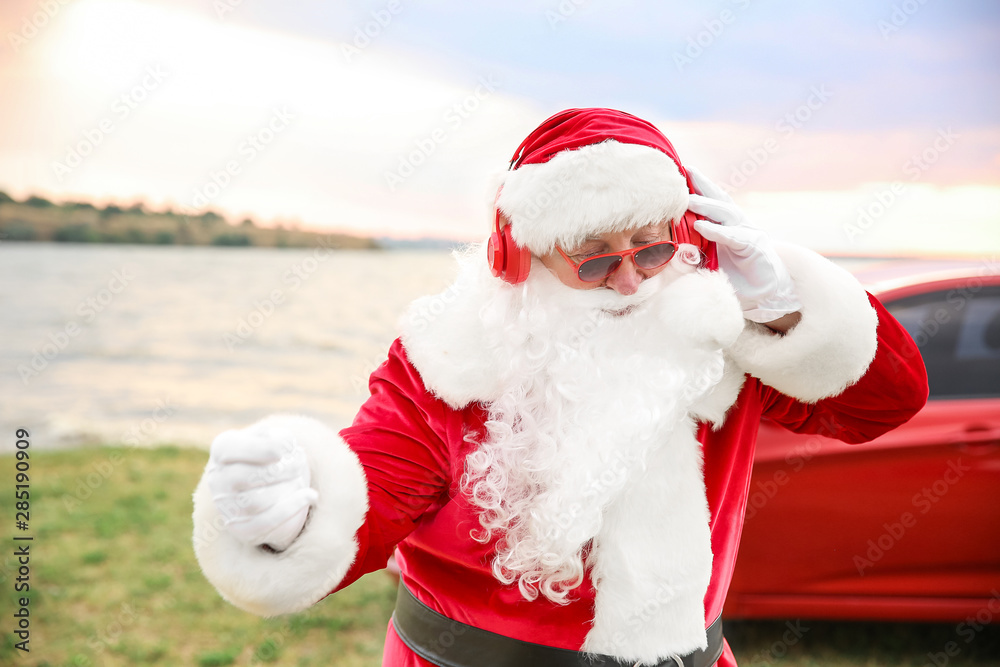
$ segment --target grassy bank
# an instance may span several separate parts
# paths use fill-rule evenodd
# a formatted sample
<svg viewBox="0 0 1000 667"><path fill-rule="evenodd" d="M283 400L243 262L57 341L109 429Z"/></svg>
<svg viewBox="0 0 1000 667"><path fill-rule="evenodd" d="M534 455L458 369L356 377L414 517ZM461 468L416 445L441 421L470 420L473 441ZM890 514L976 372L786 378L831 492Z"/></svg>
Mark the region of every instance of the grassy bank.
<svg viewBox="0 0 1000 667"><path fill-rule="evenodd" d="M24 655L12 647L11 618L17 608L13 588L17 569L12 557L14 457L0 457L0 518L5 542L0 560L0 630L5 634L0 650L0 664L65 666L130 665L328 665L367 667L379 665L385 627L394 599L393 585L378 572L300 615L265 621L240 611L221 600L199 571L190 546L190 496L206 462L206 452L171 448L150 450L91 448L79 450L31 454L31 529L19 535L31 535L31 653ZM933 664L927 655L943 652L948 642L956 640L955 625L830 623L790 621L796 633L783 621L728 623L727 634L743 667L766 665L853 667L883 665L918 667ZM948 667L1000 665L1000 633L995 625L979 632L971 643L960 642L960 653L946 658Z"/></svg>
<svg viewBox="0 0 1000 667"><path fill-rule="evenodd" d="M0 604L4 641L0 653L0 664L68 666L197 665L202 667L261 664L370 667L379 664L386 623L394 605L394 588L383 574L377 573L300 615L269 620L259 619L224 602L202 576L191 549L191 494L207 459L205 452L172 448L149 450L95 448L51 453L31 453L31 485L31 550L30 653L22 656L14 647L10 621L14 611L12 539L6 538L0 572L4 577ZM3 532L10 537L14 525L13 490L14 460L8 456L0 458L0 490Z"/></svg>

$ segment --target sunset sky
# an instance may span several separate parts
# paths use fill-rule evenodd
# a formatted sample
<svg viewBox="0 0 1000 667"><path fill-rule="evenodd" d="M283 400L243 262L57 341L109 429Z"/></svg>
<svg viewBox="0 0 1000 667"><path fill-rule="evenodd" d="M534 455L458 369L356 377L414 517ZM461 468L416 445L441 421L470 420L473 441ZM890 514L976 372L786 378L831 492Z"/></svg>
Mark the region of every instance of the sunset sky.
<svg viewBox="0 0 1000 667"><path fill-rule="evenodd" d="M491 180L526 134L547 116L566 107L608 105L656 122L683 158L729 189L754 222L777 236L829 251L1000 254L1000 5L969 0L917 0L824 2L733 0L705 3L567 0L322 2L302 0L5 0L0 11L0 189L20 198L29 194L195 211L213 208L235 221L249 215L263 224L289 223L378 235L475 239L486 234Z"/></svg>

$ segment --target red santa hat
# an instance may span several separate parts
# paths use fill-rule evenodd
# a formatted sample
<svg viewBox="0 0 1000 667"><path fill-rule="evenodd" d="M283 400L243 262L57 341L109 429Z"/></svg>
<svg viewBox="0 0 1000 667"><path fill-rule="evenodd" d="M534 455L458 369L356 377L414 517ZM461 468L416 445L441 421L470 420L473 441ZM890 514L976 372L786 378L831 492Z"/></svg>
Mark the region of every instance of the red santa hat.
<svg viewBox="0 0 1000 667"><path fill-rule="evenodd" d="M547 119L525 139L514 154L496 203L509 222L513 239L537 256L553 252L555 244L568 249L582 243L587 237L667 220L675 221L674 239L681 242L696 242L680 222L688 207L688 194L693 191L691 182L672 145L662 133L650 123L627 113L607 108L567 109Z"/></svg>

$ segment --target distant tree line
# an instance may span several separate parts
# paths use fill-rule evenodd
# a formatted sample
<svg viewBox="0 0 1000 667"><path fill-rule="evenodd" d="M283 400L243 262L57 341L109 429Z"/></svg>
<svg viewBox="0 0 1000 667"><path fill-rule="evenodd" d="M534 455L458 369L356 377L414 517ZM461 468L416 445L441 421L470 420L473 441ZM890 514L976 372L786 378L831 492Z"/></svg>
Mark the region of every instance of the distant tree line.
<svg viewBox="0 0 1000 667"><path fill-rule="evenodd" d="M358 248L373 248L378 246L372 239L342 234L323 234L285 227L267 228L258 226L247 217L237 225L229 224L222 215L210 210L193 215L169 210L161 212L148 211L141 202L127 207L109 204L101 208L87 202L56 203L34 194L19 202L5 192L0 190L0 241L46 241L80 243L104 243L287 247L311 247L321 242L329 247Z"/></svg>

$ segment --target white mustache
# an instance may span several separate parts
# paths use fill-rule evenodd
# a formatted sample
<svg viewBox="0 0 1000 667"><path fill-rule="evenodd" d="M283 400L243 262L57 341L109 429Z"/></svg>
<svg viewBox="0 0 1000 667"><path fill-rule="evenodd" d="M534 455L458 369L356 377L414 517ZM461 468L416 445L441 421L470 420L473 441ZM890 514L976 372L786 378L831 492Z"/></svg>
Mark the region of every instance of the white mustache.
<svg viewBox="0 0 1000 667"><path fill-rule="evenodd" d="M693 246L684 245L678 251L676 257L657 274L641 282L633 295L622 295L610 288L599 288L591 290L572 290L575 294L566 296L567 302L586 309L599 310L611 313L618 313L622 311L634 311L664 290L668 285L681 276L696 270L699 259L684 251L691 250L698 252Z"/></svg>

